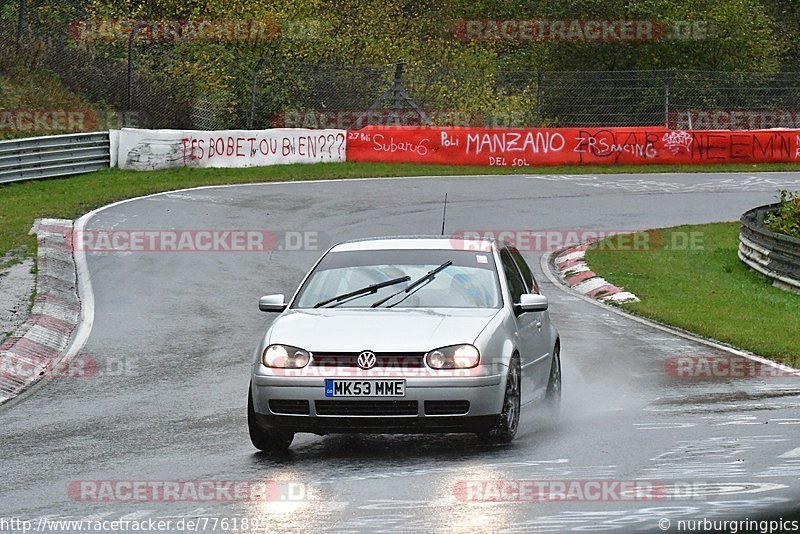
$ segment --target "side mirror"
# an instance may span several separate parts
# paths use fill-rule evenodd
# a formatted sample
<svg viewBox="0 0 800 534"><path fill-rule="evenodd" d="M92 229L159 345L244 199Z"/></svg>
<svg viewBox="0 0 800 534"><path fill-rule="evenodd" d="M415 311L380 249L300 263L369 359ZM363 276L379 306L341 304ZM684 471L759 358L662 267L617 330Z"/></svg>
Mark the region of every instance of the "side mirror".
<svg viewBox="0 0 800 534"><path fill-rule="evenodd" d="M516 308L523 312L532 311L546 311L548 308L548 299L544 295L538 294L524 294L520 296L520 301Z"/></svg>
<svg viewBox="0 0 800 534"><path fill-rule="evenodd" d="M264 296L259 299L259 310L263 312L282 312L286 309L287 305L285 302L285 296L282 294L275 294L273 295Z"/></svg>

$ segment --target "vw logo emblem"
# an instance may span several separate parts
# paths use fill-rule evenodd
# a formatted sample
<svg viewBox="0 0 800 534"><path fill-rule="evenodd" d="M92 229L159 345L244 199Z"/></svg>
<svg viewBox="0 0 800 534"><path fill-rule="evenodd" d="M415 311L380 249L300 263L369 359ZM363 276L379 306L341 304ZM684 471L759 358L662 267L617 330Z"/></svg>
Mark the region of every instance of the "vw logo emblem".
<svg viewBox="0 0 800 534"><path fill-rule="evenodd" d="M376 363L376 356L373 352L369 351L364 351L359 354L357 359L357 363L359 367L366 370L374 367Z"/></svg>

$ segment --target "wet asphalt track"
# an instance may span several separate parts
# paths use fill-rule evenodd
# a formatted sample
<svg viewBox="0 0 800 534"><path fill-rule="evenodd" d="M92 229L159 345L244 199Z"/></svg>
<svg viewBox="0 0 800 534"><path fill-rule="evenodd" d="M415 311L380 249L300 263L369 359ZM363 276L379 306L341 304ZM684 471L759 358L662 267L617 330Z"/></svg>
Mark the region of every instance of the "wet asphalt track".
<svg viewBox="0 0 800 534"><path fill-rule="evenodd" d="M0 410L0 516L30 518L50 516L116 519L219 517L258 519L265 533L325 528L340 531L475 531L658 530L658 521L753 515L764 508L792 506L800 496L800 383L797 379L677 381L665 375L663 362L672 355L714 355L714 350L610 313L554 287L541 272L538 252L525 253L551 303L551 317L561 330L565 388L562 421L552 425L529 411L514 444L508 447L484 448L471 436L297 436L288 457L274 460L254 452L247 435L245 403L252 349L272 317L257 311L257 297L274 292L291 293L321 251L277 251L270 253L188 253L88 254L88 265L95 295L95 325L82 354L96 359L106 376L55 380L15 406ZM692 175L519 176L428 178L245 186L170 193L122 204L101 212L89 222L88 229L255 229L318 232L322 243L379 235L438 233L441 222L441 198L449 192L447 233L465 229L620 230L735 219L748 208L771 201L778 187L800 187L800 180L793 174ZM71 481L84 480L280 480L306 486L308 499L289 502L89 503L72 500L66 490ZM656 480L678 495L656 501L479 503L459 500L453 492L458 481L479 479ZM128 371L117 372L123 360Z"/></svg>

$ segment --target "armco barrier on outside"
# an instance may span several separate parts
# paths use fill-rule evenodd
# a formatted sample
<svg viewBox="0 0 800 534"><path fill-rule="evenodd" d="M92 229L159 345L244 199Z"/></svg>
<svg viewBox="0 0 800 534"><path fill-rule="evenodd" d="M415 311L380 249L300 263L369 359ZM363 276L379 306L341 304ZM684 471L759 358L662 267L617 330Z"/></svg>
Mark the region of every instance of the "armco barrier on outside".
<svg viewBox="0 0 800 534"><path fill-rule="evenodd" d="M0 141L0 183L31 179L55 177L90 172L110 167L110 151L109 132L101 132L60 135Z"/></svg>
<svg viewBox="0 0 800 534"><path fill-rule="evenodd" d="M386 127L370 126L357 131L348 131L347 161L406 162L495 166L512 166L580 164L693 164L795 162L800 161L800 130L714 131L680 131L663 128L582 128L500 129L461 127Z"/></svg>
<svg viewBox="0 0 800 534"><path fill-rule="evenodd" d="M739 257L746 265L772 279L775 286L784 289L800 293L800 239L773 232L764 227L763 223L766 216L776 210L778 204L771 204L752 209L744 213L740 220L741 224L739 238Z"/></svg>

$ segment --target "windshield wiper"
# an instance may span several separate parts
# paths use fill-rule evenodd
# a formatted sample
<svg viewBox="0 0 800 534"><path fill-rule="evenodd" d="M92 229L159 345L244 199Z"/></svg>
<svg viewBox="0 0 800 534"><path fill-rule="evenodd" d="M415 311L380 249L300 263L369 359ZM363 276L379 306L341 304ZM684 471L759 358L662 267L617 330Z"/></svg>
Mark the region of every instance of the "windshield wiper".
<svg viewBox="0 0 800 534"><path fill-rule="evenodd" d="M417 287L432 280L440 272L448 266L452 265L453 261L449 260L441 265L430 271L410 284L405 288L374 303L370 306L373 308L377 307L403 292L408 293Z"/></svg>
<svg viewBox="0 0 800 534"><path fill-rule="evenodd" d="M409 275L404 276L370 285L362 288L321 301L314 305L314 308L319 308L334 302L340 302L346 299L366 294L375 293L382 288L411 280Z"/></svg>

